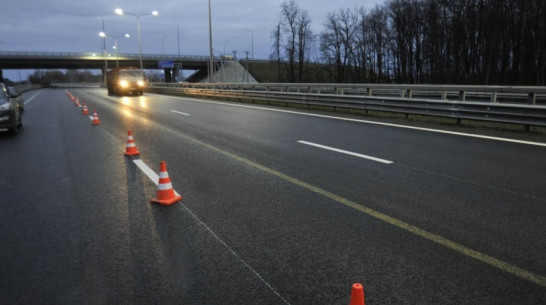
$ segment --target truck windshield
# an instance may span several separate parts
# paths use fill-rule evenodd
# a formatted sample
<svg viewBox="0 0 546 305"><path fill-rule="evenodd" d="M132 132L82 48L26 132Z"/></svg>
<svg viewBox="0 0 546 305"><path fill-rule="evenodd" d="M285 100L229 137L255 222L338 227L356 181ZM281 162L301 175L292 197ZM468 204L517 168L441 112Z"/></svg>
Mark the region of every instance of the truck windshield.
<svg viewBox="0 0 546 305"><path fill-rule="evenodd" d="M122 70L119 72L120 76L127 77L141 77L143 76L142 71L138 70Z"/></svg>

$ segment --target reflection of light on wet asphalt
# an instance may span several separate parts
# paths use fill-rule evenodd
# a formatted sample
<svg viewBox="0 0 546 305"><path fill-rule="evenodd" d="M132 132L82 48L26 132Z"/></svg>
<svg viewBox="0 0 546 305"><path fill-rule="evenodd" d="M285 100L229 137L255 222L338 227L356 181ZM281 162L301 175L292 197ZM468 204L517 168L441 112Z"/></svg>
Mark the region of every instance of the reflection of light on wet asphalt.
<svg viewBox="0 0 546 305"><path fill-rule="evenodd" d="M131 113L130 109L123 109L122 112L126 117L133 118L134 116L132 112Z"/></svg>

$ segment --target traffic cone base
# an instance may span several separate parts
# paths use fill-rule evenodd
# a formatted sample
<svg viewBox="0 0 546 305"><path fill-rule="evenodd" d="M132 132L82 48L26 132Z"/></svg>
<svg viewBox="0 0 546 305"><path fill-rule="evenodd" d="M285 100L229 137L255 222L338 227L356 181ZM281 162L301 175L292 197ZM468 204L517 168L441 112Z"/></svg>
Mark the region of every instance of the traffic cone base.
<svg viewBox="0 0 546 305"><path fill-rule="evenodd" d="M128 133L128 135L125 154L126 156L130 156L139 155L140 153L137 148L133 138L131 130L129 130Z"/></svg>
<svg viewBox="0 0 546 305"><path fill-rule="evenodd" d="M101 123L95 110L94 113L93 118L92 125L96 125L101 124Z"/></svg>
<svg viewBox="0 0 546 305"><path fill-rule="evenodd" d="M163 160L160 165L160 171L158 185L158 189L156 197L151 199L151 203L157 203L163 205L170 205L181 200L182 200L182 196L175 192L172 186L168 173L166 169L166 164Z"/></svg>

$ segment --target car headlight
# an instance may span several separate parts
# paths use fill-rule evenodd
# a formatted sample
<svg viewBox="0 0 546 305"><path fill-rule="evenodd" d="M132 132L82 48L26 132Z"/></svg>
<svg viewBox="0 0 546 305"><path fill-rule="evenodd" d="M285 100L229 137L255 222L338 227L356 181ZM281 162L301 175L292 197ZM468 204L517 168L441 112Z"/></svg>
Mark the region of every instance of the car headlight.
<svg viewBox="0 0 546 305"><path fill-rule="evenodd" d="M125 80L121 80L120 82L120 86L125 87L129 86L128 85L128 82Z"/></svg>
<svg viewBox="0 0 546 305"><path fill-rule="evenodd" d="M144 86L144 81L140 80L137 82L138 86Z"/></svg>
<svg viewBox="0 0 546 305"><path fill-rule="evenodd" d="M0 110L9 110L10 108L10 103L3 103L5 104L0 104Z"/></svg>

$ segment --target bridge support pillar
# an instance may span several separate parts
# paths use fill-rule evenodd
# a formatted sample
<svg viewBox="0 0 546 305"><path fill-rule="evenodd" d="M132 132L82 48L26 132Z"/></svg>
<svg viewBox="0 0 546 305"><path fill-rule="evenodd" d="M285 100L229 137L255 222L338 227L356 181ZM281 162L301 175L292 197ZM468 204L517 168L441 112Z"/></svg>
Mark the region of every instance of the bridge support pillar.
<svg viewBox="0 0 546 305"><path fill-rule="evenodd" d="M107 87L107 70L106 66L103 66L101 70L102 72L102 78L104 87Z"/></svg>
<svg viewBox="0 0 546 305"><path fill-rule="evenodd" d="M179 65L175 65L175 67L173 69L173 82L181 82L182 80L181 74L181 70Z"/></svg>
<svg viewBox="0 0 546 305"><path fill-rule="evenodd" d="M173 81L173 69L171 68L165 68L164 70L165 82L168 83L172 83Z"/></svg>
<svg viewBox="0 0 546 305"><path fill-rule="evenodd" d="M3 81L3 72L1 68L0 71L0 81Z"/></svg>

